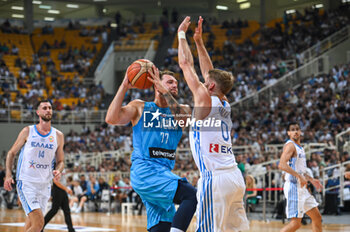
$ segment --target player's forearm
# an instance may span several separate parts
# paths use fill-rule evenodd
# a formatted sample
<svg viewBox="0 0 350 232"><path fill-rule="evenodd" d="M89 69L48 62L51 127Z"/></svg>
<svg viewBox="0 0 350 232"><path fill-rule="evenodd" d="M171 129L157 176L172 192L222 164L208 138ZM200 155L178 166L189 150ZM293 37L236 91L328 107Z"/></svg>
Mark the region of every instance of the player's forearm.
<svg viewBox="0 0 350 232"><path fill-rule="evenodd" d="M6 163L6 177L11 177L12 175L12 170L13 162L15 155L13 152L9 151L7 154Z"/></svg>
<svg viewBox="0 0 350 232"><path fill-rule="evenodd" d="M60 171L61 174L64 168L64 161L60 161L58 162L57 162L56 166L56 170Z"/></svg>
<svg viewBox="0 0 350 232"><path fill-rule="evenodd" d="M306 180L311 182L315 179L311 177L307 174L305 173L303 174Z"/></svg>
<svg viewBox="0 0 350 232"><path fill-rule="evenodd" d="M192 57L191 51L188 44L186 39L184 38L179 39L179 45L178 54L179 64L181 68L185 66L189 66L193 68L194 68L193 55Z"/></svg>
<svg viewBox="0 0 350 232"><path fill-rule="evenodd" d="M115 124L119 121L122 105L124 98L125 95L128 89L122 84L118 90L118 91L110 105L107 112L105 120L108 124Z"/></svg>
<svg viewBox="0 0 350 232"><path fill-rule="evenodd" d="M170 92L168 92L164 94L163 95L167 102L169 106L169 107L172 111L172 112L176 117L176 114L183 113L189 114L190 112L188 110L181 106L181 105L173 96Z"/></svg>
<svg viewBox="0 0 350 232"><path fill-rule="evenodd" d="M181 106L171 94L172 93L168 92L164 94L163 95L166 100L168 104L170 109L175 117L179 114L181 113Z"/></svg>
<svg viewBox="0 0 350 232"><path fill-rule="evenodd" d="M210 70L214 69L214 68L209 55L205 47L203 40L202 39L200 40L195 42L198 54L200 66L201 71L203 78L206 78L209 71Z"/></svg>

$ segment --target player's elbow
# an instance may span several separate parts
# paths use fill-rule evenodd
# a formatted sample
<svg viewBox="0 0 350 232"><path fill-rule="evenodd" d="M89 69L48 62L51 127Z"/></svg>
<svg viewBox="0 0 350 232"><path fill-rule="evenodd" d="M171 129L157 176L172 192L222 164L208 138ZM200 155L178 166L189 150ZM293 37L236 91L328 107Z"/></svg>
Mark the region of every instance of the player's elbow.
<svg viewBox="0 0 350 232"><path fill-rule="evenodd" d="M283 164L280 162L278 166L278 167L280 170L284 170Z"/></svg>
<svg viewBox="0 0 350 232"><path fill-rule="evenodd" d="M115 125L119 123L119 121L120 121L118 116L113 116L112 118L112 116L107 114L105 118L105 122L110 125Z"/></svg>

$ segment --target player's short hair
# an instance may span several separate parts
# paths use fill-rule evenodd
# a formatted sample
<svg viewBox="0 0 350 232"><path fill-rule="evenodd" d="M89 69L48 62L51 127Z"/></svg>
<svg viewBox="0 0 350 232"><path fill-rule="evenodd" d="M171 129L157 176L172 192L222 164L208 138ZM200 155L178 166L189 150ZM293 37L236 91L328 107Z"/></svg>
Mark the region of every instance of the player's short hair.
<svg viewBox="0 0 350 232"><path fill-rule="evenodd" d="M39 109L40 104L46 102L50 103L52 105L51 101L48 99L44 99L46 100L41 100L37 102L36 107L36 109Z"/></svg>
<svg viewBox="0 0 350 232"><path fill-rule="evenodd" d="M286 131L290 131L290 126L294 125L298 125L299 127L299 123L295 122L289 122L286 129L288 130Z"/></svg>
<svg viewBox="0 0 350 232"><path fill-rule="evenodd" d="M163 71L160 71L160 77L161 81L164 75L169 75L174 77L175 73L171 71L167 70Z"/></svg>
<svg viewBox="0 0 350 232"><path fill-rule="evenodd" d="M222 70L217 69L213 69L208 72L209 76L210 79L214 80L217 84L219 88L220 91L225 95L229 93L233 86L234 82L234 78L232 74L232 73Z"/></svg>

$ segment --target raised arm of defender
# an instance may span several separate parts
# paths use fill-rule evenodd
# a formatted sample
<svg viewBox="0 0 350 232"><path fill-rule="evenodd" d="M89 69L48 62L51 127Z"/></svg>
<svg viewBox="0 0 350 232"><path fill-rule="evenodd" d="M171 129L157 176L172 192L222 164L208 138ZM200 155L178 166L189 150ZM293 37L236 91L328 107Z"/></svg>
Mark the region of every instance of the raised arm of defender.
<svg viewBox="0 0 350 232"><path fill-rule="evenodd" d="M195 28L195 32L193 37L195 42L198 54L200 67L202 75L204 79L208 78L208 74L209 70L215 69L214 68L208 53L205 47L204 42L202 36L202 29L203 19L200 15L198 22L198 26Z"/></svg>
<svg viewBox="0 0 350 232"><path fill-rule="evenodd" d="M203 83L200 82L198 77L195 71L193 63L193 58L188 44L186 38L185 34L190 24L190 17L186 17L179 27L178 30L179 43L178 52L178 58L180 67L182 70L186 81L190 89L193 94L194 98L195 107L202 107L195 110L195 117L198 119L202 119L206 117L209 113L211 108L211 98L208 91L205 87Z"/></svg>

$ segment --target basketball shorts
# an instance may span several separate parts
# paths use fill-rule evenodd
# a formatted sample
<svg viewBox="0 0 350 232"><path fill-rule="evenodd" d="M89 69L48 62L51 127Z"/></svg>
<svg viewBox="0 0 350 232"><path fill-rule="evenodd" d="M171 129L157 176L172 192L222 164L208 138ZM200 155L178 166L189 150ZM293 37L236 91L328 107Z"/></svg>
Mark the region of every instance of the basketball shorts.
<svg viewBox="0 0 350 232"><path fill-rule="evenodd" d="M209 171L201 174L201 176L198 182L197 197L198 202L196 215L197 219L197 232L228 232L248 230L249 228L249 222L246 215L243 199L245 192L245 183L241 172L236 166L235 168L226 170Z"/></svg>
<svg viewBox="0 0 350 232"><path fill-rule="evenodd" d="M318 206L318 204L315 199L309 192L306 187L301 188L299 183L289 182L291 181L286 181L284 185L284 193L286 200L286 217L289 218L302 218L306 212Z"/></svg>
<svg viewBox="0 0 350 232"><path fill-rule="evenodd" d="M26 181L18 180L17 183L17 190L19 198L26 215L27 215L31 212L36 209L41 209L42 213L45 214L48 201L50 197L51 193L51 184L49 183L35 183Z"/></svg>
<svg viewBox="0 0 350 232"><path fill-rule="evenodd" d="M152 162L141 160L134 160L132 164L130 173L131 185L135 191L141 198L146 207L147 215L147 229L149 229L156 225L161 221L167 222L171 223L176 211L173 201L178 185L178 180L181 178L173 173L166 167L159 165L157 165Z"/></svg>

